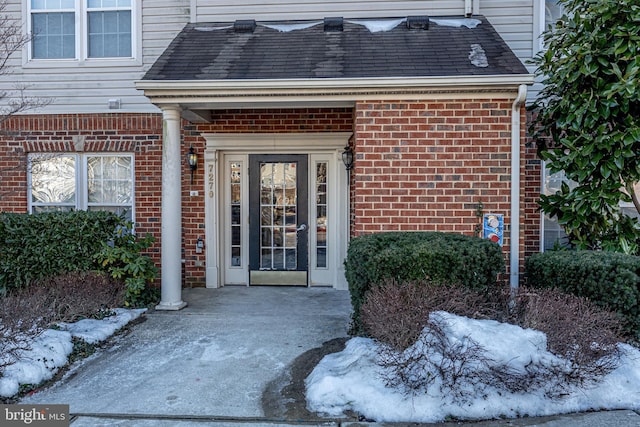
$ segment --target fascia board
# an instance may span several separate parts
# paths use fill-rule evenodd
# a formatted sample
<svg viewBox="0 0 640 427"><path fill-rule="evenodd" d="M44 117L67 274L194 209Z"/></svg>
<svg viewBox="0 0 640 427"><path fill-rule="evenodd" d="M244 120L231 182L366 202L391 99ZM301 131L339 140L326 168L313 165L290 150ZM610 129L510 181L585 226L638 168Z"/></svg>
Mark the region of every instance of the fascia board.
<svg viewBox="0 0 640 427"><path fill-rule="evenodd" d="M144 91L146 96L153 98L191 98L237 96L308 96L312 95L343 100L360 99L362 94L373 93L386 93L427 90L468 90L473 88L482 89L508 89L517 88L520 84L530 85L534 83L534 74L479 76L398 78L329 79L299 79L295 80L283 79L259 80L198 80L194 81L176 80L144 80L135 82L136 88Z"/></svg>

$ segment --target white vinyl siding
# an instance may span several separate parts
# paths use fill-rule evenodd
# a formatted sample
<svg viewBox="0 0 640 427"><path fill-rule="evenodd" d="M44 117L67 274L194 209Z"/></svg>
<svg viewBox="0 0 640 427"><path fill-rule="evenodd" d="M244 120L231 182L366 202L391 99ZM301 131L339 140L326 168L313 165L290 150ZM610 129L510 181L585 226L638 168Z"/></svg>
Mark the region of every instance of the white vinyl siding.
<svg viewBox="0 0 640 427"><path fill-rule="evenodd" d="M41 114L128 112L159 112L135 86L135 82L141 79L146 71L155 61L190 18L189 0L156 0L152 1L130 0L132 19L132 33L131 51L128 57L114 57L109 54L103 56L90 54L86 46L82 48L77 45L74 58L62 59L30 60L31 45L13 56L8 64L11 74L0 77L0 90L8 93L7 101L15 91L15 84L26 87L25 95L50 99L51 104L36 111ZM8 0L6 11L10 18L18 22L29 22L31 0ZM92 4L107 12L123 8L112 0L96 3L92 0ZM120 108L115 110L109 108L109 99L119 100Z"/></svg>
<svg viewBox="0 0 640 427"><path fill-rule="evenodd" d="M533 53L533 45L532 41L533 35L533 0L516 0L512 1L498 0L482 0L480 3L480 14L484 15L518 57L524 61L530 59Z"/></svg>
<svg viewBox="0 0 640 427"><path fill-rule="evenodd" d="M354 18L404 17L410 15L420 15L443 16L451 15L460 16L464 14L464 0L434 0L430 1L420 0L391 1L381 0L334 0L330 1L306 0L297 1L287 0L269 0L261 2L257 7L255 0L236 0L232 2L219 0L213 1L196 1L194 20L198 22L227 22L239 19L253 19L261 21L319 19L329 16L335 17Z"/></svg>
<svg viewBox="0 0 640 427"><path fill-rule="evenodd" d="M268 0L258 5L254 0L239 0L232 2L217 0L157 0L151 1L131 0L132 28L132 50L130 58L90 58L86 47L76 47L76 59L29 61L29 49L11 59L12 75L0 77L0 91L12 92L16 82L27 87L26 95L51 99L51 104L37 112L44 113L160 112L140 91L136 90L134 82L140 80L187 22L228 22L240 19L272 20L321 19L327 16L341 16L348 18L404 17L409 15L460 16L464 14L465 0L411 0L397 1L375 0L335 0L323 2L316 0ZM487 17L523 62L530 58L533 52L534 20L534 0L475 0L474 8ZM8 0L7 12L18 21L29 22L29 8L31 0ZM119 100L120 109L109 110L109 99Z"/></svg>

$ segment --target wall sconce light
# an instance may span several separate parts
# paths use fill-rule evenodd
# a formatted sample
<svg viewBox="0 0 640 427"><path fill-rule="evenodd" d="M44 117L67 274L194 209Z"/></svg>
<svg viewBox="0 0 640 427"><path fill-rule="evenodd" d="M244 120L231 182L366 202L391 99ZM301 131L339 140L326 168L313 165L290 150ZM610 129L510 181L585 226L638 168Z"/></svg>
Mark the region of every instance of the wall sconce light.
<svg viewBox="0 0 640 427"><path fill-rule="evenodd" d="M347 145L342 153L342 160L344 164L347 171L349 171L352 169L354 161L354 155L353 151L349 145Z"/></svg>
<svg viewBox="0 0 640 427"><path fill-rule="evenodd" d="M187 152L186 159L188 164L190 168L191 176L191 184L193 184L193 180L194 172L197 168L197 164L198 156L195 152L192 146L191 145L188 154Z"/></svg>

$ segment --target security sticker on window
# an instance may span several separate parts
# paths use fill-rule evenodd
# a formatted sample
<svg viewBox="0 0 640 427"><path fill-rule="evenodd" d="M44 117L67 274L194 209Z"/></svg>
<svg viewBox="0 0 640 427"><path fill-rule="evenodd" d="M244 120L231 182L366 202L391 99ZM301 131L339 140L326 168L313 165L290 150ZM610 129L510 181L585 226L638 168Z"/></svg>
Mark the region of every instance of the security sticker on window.
<svg viewBox="0 0 640 427"><path fill-rule="evenodd" d="M497 214L490 213L484 214L483 227L483 234L484 238L488 239L502 246L503 244L504 220L504 216L501 214Z"/></svg>

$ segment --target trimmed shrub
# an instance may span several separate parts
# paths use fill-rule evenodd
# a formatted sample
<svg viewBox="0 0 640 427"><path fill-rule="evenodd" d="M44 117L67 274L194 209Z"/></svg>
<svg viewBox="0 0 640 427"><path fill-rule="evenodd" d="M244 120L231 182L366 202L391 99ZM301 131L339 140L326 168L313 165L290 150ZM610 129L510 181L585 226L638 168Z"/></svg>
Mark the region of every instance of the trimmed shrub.
<svg viewBox="0 0 640 427"><path fill-rule="evenodd" d="M640 257L620 253L593 251L551 251L533 255L526 260L525 267L525 272L528 288L557 288L567 293L587 298L599 306L616 312L624 322L624 333L640 338Z"/></svg>
<svg viewBox="0 0 640 427"><path fill-rule="evenodd" d="M500 246L486 239L458 234L434 232L388 232L360 236L351 240L345 262L345 273L349 286L353 308L354 333L363 333L360 321L360 308L371 288L383 284L388 278L400 283L413 281L428 282L434 285L448 285L459 284L470 289L485 292L496 286L498 274L504 271L505 263Z"/></svg>
<svg viewBox="0 0 640 427"><path fill-rule="evenodd" d="M34 215L7 213L0 214L0 294L4 294L11 289L23 287L44 278L75 271L87 271L95 269L93 256L102 249L102 242L107 242L112 238L117 227L125 225L125 221L113 213L100 212L74 211L72 212L53 212Z"/></svg>

